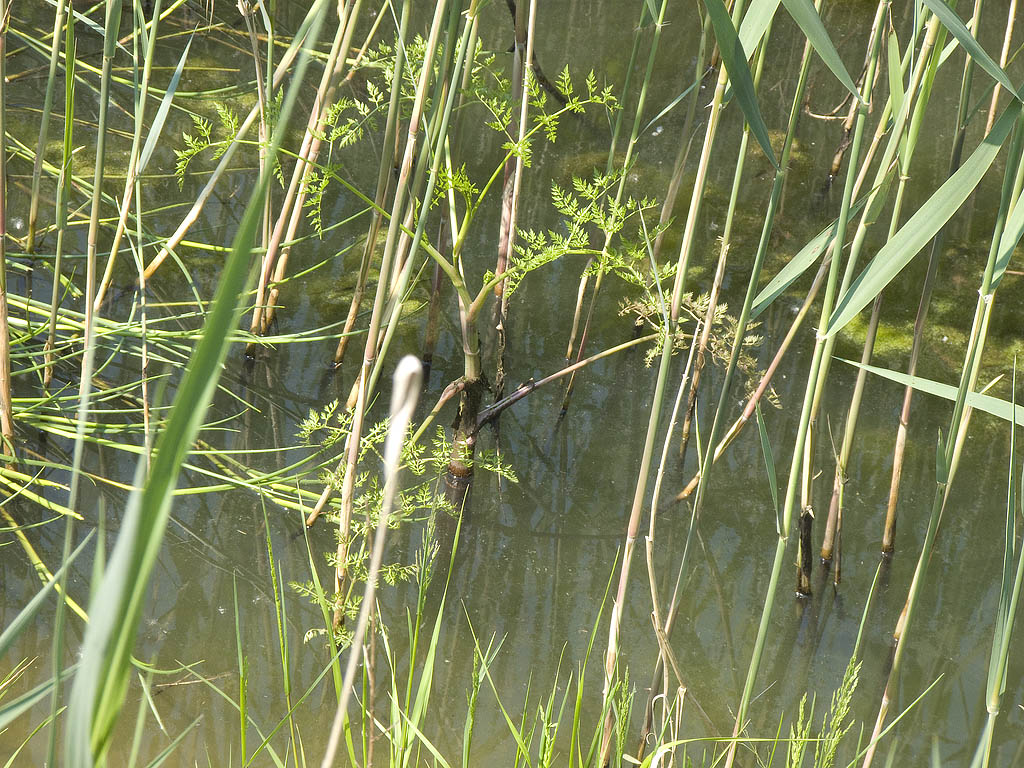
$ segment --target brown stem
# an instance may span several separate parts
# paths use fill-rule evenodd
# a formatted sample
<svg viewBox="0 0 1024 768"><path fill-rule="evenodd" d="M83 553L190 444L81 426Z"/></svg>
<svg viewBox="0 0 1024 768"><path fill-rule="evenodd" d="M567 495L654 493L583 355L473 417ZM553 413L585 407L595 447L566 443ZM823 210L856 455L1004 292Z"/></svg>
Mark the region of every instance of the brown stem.
<svg viewBox="0 0 1024 768"><path fill-rule="evenodd" d="M184 239L191 228L198 220L216 185L230 165L233 157L245 136L259 115L259 105L255 105L239 126L237 134L221 157L217 166L191 208L174 232L165 242L158 254L149 264L143 272L148 280L172 252ZM275 70L272 85L276 88L282 81L302 47L296 46L284 56Z"/></svg>
<svg viewBox="0 0 1024 768"><path fill-rule="evenodd" d="M352 0L343 6L339 4L339 24L328 62L325 68L307 124L303 141L284 200L263 260L250 330L254 333L265 334L272 320L278 292L278 287L268 285L276 262L273 279L278 284L285 277L291 242L294 238L303 213L310 175L314 170L326 129L326 122L329 110L335 99L339 83L346 64L346 54L356 27L362 0ZM251 357L255 351L256 342L250 342L245 351ZM281 248L282 239L288 244ZM270 297L265 299L269 286Z"/></svg>
<svg viewBox="0 0 1024 768"><path fill-rule="evenodd" d="M371 263L383 217L383 208L389 192L392 175L397 174L400 160L399 122L398 107L405 48L402 44L410 12L410 4L405 2L399 27L399 40L396 49L387 121L384 134L382 156L379 163L374 212L364 246L357 280L345 325L334 354L333 367L341 366L359 312L366 287Z"/></svg>
<svg viewBox="0 0 1024 768"><path fill-rule="evenodd" d="M703 321L693 373L693 378L688 395L687 406L682 427L679 454L681 459L685 458L693 417L695 413L698 389L705 360L706 349L709 342L729 250L728 232L722 245L709 297L707 310Z"/></svg>
<svg viewBox="0 0 1024 768"><path fill-rule="evenodd" d="M536 389L550 382L569 374L603 358L637 345L651 341L657 338L657 334L650 334L623 343L603 351L564 368L539 380L530 380L502 399L487 407L480 410L477 421L478 428L497 417L501 412L517 402Z"/></svg>
<svg viewBox="0 0 1024 768"><path fill-rule="evenodd" d="M1012 40L1012 34L1015 23L1017 0L1010 0L1007 16L1004 38L1000 56L1000 67L1005 69ZM1000 92L1000 85L996 80L992 95L984 135L990 133L994 124L997 114Z"/></svg>
<svg viewBox="0 0 1024 768"><path fill-rule="evenodd" d="M726 449L738 435L754 413L757 405L770 386L771 380L807 314L824 280L830 262L827 258L822 264L803 303L770 365L766 370L755 392L748 400L744 410L715 448L712 464L717 462ZM676 501L680 501L691 495L698 485L703 470L699 470L685 487L676 497Z"/></svg>

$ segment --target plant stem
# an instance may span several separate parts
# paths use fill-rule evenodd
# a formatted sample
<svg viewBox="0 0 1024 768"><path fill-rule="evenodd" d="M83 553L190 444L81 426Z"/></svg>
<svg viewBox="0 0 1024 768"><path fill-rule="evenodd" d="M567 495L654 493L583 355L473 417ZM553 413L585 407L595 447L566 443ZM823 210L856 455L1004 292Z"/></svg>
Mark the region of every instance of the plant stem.
<svg viewBox="0 0 1024 768"><path fill-rule="evenodd" d="M734 725L733 736L737 738L744 727L767 633L789 537L806 438L809 426L813 400L823 347L817 343L810 367L795 442L773 565L752 655ZM872 84L882 40L882 24L889 6L889 0L879 0L872 28L872 53L865 82ZM834 256L831 261L825 295L822 306L819 334L824 333L834 306L839 274L839 259ZM835 253L841 252L841 245L845 240L854 180L853 172L848 172L845 179L842 201L835 241ZM859 158L868 111L870 94L864 94L858 112L850 154L850 169L854 168ZM737 741L732 741L726 762L726 768L731 768L735 760Z"/></svg>
<svg viewBox="0 0 1024 768"><path fill-rule="evenodd" d="M46 151L57 73L61 38L60 32L64 25L64 18L69 0L57 0L46 85L42 107L39 136L33 170L29 213L27 225L28 230L25 249L27 253L34 253L43 161ZM66 62L65 70L69 69Z"/></svg>
<svg viewBox="0 0 1024 768"><path fill-rule="evenodd" d="M0 4L0 456L13 463L15 457L12 398L10 331L8 319L7 296L6 252L7 233L6 226L7 207L6 128L6 104L7 98L6 81L7 33L10 20L10 0L6 0Z"/></svg>

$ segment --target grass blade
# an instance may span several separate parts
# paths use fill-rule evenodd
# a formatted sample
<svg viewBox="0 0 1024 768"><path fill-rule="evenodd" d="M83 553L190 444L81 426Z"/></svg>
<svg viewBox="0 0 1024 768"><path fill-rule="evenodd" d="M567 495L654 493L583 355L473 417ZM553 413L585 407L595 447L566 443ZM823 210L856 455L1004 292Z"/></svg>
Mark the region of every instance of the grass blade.
<svg viewBox="0 0 1024 768"><path fill-rule="evenodd" d="M18 614L0 635L0 659L4 656L10 646L39 610L49 593L50 588L60 579L73 561L92 538L93 532L90 532L79 545L63 563L60 568Z"/></svg>
<svg viewBox="0 0 1024 768"><path fill-rule="evenodd" d="M738 37L744 51L753 51L762 38L777 10L781 0L753 0L744 15L740 25Z"/></svg>
<svg viewBox="0 0 1024 768"><path fill-rule="evenodd" d="M754 299L750 319L754 320L799 278L820 256L834 239L838 223L836 219L805 245L776 275ZM849 217L853 216L862 208L868 197L867 194L851 207Z"/></svg>
<svg viewBox="0 0 1024 768"><path fill-rule="evenodd" d="M49 696L55 680L51 679L39 685L0 708L0 732L5 729L22 714L41 702ZM66 677L75 667L71 666L64 669L61 677Z"/></svg>
<svg viewBox="0 0 1024 768"><path fill-rule="evenodd" d="M855 280L848 291L841 299L830 319L825 335L830 337L847 325L859 312L879 294L959 209L979 184L999 152L1013 125L1022 113L1020 103L1007 108L979 146L957 171L942 185L880 250L874 259Z"/></svg>
<svg viewBox="0 0 1024 768"><path fill-rule="evenodd" d="M955 402L957 398L958 387L925 378L849 360L837 358L842 361L894 382L911 387L915 390ZM967 405L1006 421L1011 421L1020 426L1024 426L1024 405L1016 404L979 392L968 392L966 401Z"/></svg>
<svg viewBox="0 0 1024 768"><path fill-rule="evenodd" d="M150 472L147 479L144 460L137 466L135 486L146 486L130 495L120 533L104 577L92 594L90 620L83 643L82 660L72 688L65 754L67 766L89 766L104 752L124 699L133 644L150 575L159 553L180 468L202 423L219 379L232 330L236 327L249 269L250 256L260 223L262 196L271 178L264 173L256 185L243 215L206 320L203 333L185 371L167 424L158 438ZM288 90L269 152L275 153L284 134L309 59L308 49L317 40L328 3L320 0L311 8L304 25L311 28L304 55L299 58L294 80Z"/></svg>
<svg viewBox="0 0 1024 768"><path fill-rule="evenodd" d="M156 147L173 100L194 36L190 36L172 76L156 114L150 127L148 136L139 158L137 173L141 174L146 167Z"/></svg>
<svg viewBox="0 0 1024 768"><path fill-rule="evenodd" d="M740 42L735 28L722 0L705 0L705 5L709 13L714 31L724 63L728 72L733 91L757 141L774 168L779 168L771 146L767 129L760 112L752 77L747 61L747 56Z"/></svg>
<svg viewBox="0 0 1024 768"><path fill-rule="evenodd" d="M1006 73L984 50L956 13L942 0L923 0L924 4L931 10L940 21L954 36L970 57L1019 101L1021 97Z"/></svg>
<svg viewBox="0 0 1024 768"><path fill-rule="evenodd" d="M787 10L824 63L833 73L844 87L858 100L863 99L843 63L816 10L810 0L782 0Z"/></svg>

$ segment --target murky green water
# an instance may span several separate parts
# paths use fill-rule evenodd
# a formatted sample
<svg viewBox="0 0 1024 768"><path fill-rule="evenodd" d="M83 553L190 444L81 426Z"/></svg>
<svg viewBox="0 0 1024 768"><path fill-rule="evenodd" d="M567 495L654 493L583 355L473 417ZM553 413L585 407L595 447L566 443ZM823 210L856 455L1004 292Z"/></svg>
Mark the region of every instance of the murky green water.
<svg viewBox="0 0 1024 768"><path fill-rule="evenodd" d="M478 476L448 586L428 736L451 760L459 757L474 636L503 641L492 675L509 713L520 713L529 692L531 710L557 680L561 691L583 657L625 534L654 383L641 352L631 351L598 363L581 376L567 418L557 420L562 386L539 390L509 411L481 443L499 447L520 478L518 485ZM898 765L923 765L934 748L948 766L967 764L985 719L984 691L1004 536L1007 427L980 413L974 421L905 658L897 706L906 706L934 680L942 679L887 742ZM164 669L187 663L234 697L238 692L234 592L249 666L249 703L254 721L269 729L285 714L262 505L255 493L232 491L180 499L156 571L135 655ZM689 708L683 720L686 736L730 733L750 657L774 551L775 524L756 431L748 428L714 471L672 641L691 700L701 705L710 725ZM836 593L819 573L811 599L798 600L785 588L777 604L750 714L750 734L772 737L806 692L824 703L842 678L876 569L902 388L870 379L847 491L842 586ZM261 356L248 375L234 349L214 413L227 420L203 438L240 452L278 446L282 451L247 455L264 470L295 461L296 425L310 409L347 394L353 373L324 374L333 340L285 346ZM882 569L881 586L865 627L862 679L853 714L869 733L886 677L891 637L920 547L934 486L934 435L948 424L948 404L918 395L904 475L896 557ZM920 374L954 384L999 190L991 183L954 226ZM565 66L618 86L627 64L635 13L616 2L571 1L542 3L538 58L550 76ZM225 765L239 757L237 713L193 676L154 676L152 702L162 722L148 721L144 753L153 755L199 717L171 763ZM570 257L529 278L511 305L509 378L512 385L560 368L582 261ZM839 125L805 116L768 271L772 274L835 214L839 195L821 197L823 175L839 138ZM520 223L535 229L556 224L547 188L604 163L609 130L601 115L564 123L557 146L539 149L528 172ZM282 294L281 326L292 331L340 322L348 307L323 288L357 267L357 253L330 262ZM671 8L648 107L653 116L677 95L691 75L698 28L691 7ZM916 206L945 175L959 68L948 66L929 113L941 130L929 127L912 173L909 206ZM716 252L740 124L729 109L712 164L712 194L702 216L694 288L705 291ZM657 651L649 620L650 598L642 556L636 562L623 626L622 653L642 707ZM663 596L672 588L689 521L689 507L667 502L692 475L693 460L668 464L653 558ZM788 466L812 337L807 329L774 380L782 408L766 413L781 475ZM771 179L763 159L752 158L725 290L730 303L739 304ZM789 21L778 22L761 90L766 120L772 129L783 126L801 50ZM664 194L683 120L680 107L656 122L642 139L634 175L636 194ZM1017 631L992 764L1012 765L1024 752L1024 653ZM328 661L319 639L302 646L305 631L320 624L319 612L294 593L287 599L293 690L305 690ZM902 369L924 264L915 262L884 308L887 339L878 364ZM853 382L853 368L835 363L826 399L815 504L826 510L831 484L829 429L838 441ZM1008 372L1009 350L1020 346L1020 276L1009 274L998 296L988 375ZM196 39L187 89L248 78L251 65L242 54L224 56L221 37ZM286 581L307 581L308 563L299 514L267 506L270 535ZM507 764L515 747L491 694L484 692L471 756L475 764ZM240 170L227 180L193 237L228 243L252 170ZM824 14L851 71L861 60L871 4L842 2ZM37 588L36 576L17 544L6 533L0 567L7 597L0 609L4 624ZM447 311L421 411L462 371L455 315ZM301 713L306 755L319 757L334 708L333 687L325 680ZM597 350L629 338L630 324L614 312L624 289L611 283L602 297L590 348ZM44 614L7 657L35 659L32 681L47 675L52 618ZM15 81L13 132L30 144L38 127L30 106L45 73ZM500 143L487 131L468 128L464 153L471 175L487 173L500 158ZM296 249L297 268L315 265L363 235L362 223ZM405 656L404 607L416 593L409 586L384 589L381 598L398 658ZM796 309L792 296L765 313L759 365L768 364ZM113 538L125 493L102 483L87 489L88 530L103 506ZM498 217L493 199L471 248L473 270L492 268ZM481 34L487 46L502 52L512 39L503 3L485 12ZM184 248L192 276L203 295L209 296L221 257ZM93 449L86 462L101 474L129 482L134 464L113 451ZM827 71L814 66L809 107L820 114L834 107L839 97ZM180 194L169 175L146 183L151 201L188 200L205 178L197 174ZM28 532L47 562L59 560L64 526L56 523ZM377 147L343 158L348 172L370 190ZM152 287L162 300L187 298L185 283L169 264ZM605 610L588 672L594 712L608 622ZM391 560L411 563L422 534L410 527L392 541ZM14 749L47 713L40 710L0 737L0 755ZM419 351L423 313L404 325L394 353ZM158 166L168 167L188 117L174 116ZM324 220L339 220L359 209L342 195L330 201ZM131 740L130 718L124 718L110 764L121 764ZM17 764L42 765L46 739L36 736ZM68 589L85 600L90 567L77 564ZM42 65L39 55L22 51L8 63L9 73ZM332 533L321 523L310 534L315 551L333 548ZM170 233L185 208L155 218L157 232ZM41 515L24 501L12 501L10 513L32 521ZM857 341L847 337L836 349L841 357L860 357ZM105 376L131 379L127 363L116 358ZM988 50L997 51L1003 29L981 30ZM176 37L164 42L166 62L174 62L182 43ZM27 164L13 161L14 184L26 184ZM83 628L71 620L68 648L76 648ZM50 440L40 451L68 452L68 444ZM141 694L135 684L125 710L134 711ZM182 486L210 481L187 471ZM707 396L700 409L706 424L713 407ZM83 118L91 119L89 97L82 97ZM293 29L300 7L284 12ZM442 596L434 585L429 616ZM227 72L202 72L213 61ZM683 367L677 360L672 392Z"/></svg>

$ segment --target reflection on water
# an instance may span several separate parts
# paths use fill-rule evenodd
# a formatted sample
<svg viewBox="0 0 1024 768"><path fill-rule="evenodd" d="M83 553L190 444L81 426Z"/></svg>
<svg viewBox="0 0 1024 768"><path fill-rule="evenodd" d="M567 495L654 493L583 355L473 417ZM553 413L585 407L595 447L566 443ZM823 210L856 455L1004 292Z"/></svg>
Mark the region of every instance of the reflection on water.
<svg viewBox="0 0 1024 768"><path fill-rule="evenodd" d="M503 416L499 434L488 429L481 442L498 446L519 475L518 485L478 476L448 586L428 735L444 756L460 753L474 636L503 642L491 675L510 714L566 683L584 657L623 541L654 384L640 350L598 362L578 379L569 414L559 421L560 384L535 392ZM236 606L248 669L250 717L266 731L286 713L265 528L286 582L307 581L309 558L299 513L265 507L252 492L181 497L155 575L135 655L165 670L188 664L232 696L237 696ZM965 765L985 719L984 694L1004 522L1006 428L977 414L908 646L898 705L907 706L929 683L942 678L890 742L900 764L922 764L935 745L945 764ZM774 551L775 524L757 436L749 429L716 467L687 569L672 643L693 707L683 726L688 735L728 734L742 689ZM891 446L903 390L894 385L870 380L846 493L843 582L837 593L819 573L810 599L798 600L784 589L774 613L751 715L750 734L771 737L805 692L818 695L820 714L850 657L876 568L891 467ZM330 340L269 350L248 373L234 351L217 413L230 419L205 439L238 451L295 446L296 425L311 408L348 393L352 372L322 373L334 346ZM891 633L904 600L933 492L934 437L949 419L946 404L918 395L904 477L896 557L881 569L879 594L868 618L854 717L870 728L887 672ZM197 678L181 671L152 677L146 752L151 755L200 717L178 753L188 763L226 764L238 751L238 712ZM580 74L593 67L603 82L620 83L628 60L633 20L619 4L572 1L544 3L538 57L550 76L567 63ZM570 257L528 280L512 302L508 379L514 384L560 368L581 262ZM819 193L839 135L838 124L804 117L770 272L826 224L838 201ZM603 120L592 116L564 126L557 146L540 148L528 173L520 221L531 228L554 226L548 177L563 182L604 162L608 132ZM975 200L974 217L953 225L957 276L940 287L935 321L961 327L984 255L996 191L989 188ZM646 573L638 558L624 619L622 645L640 711L657 654ZM689 521L689 507L665 502L693 473L693 460L669 462L653 552L660 595L672 591ZM712 172L693 284L704 291L716 249L739 128L737 114L727 113ZM682 89L692 69L697 30L687 6L665 31L649 108L654 115ZM774 381L782 408L766 414L780 472L786 472L812 336L807 330ZM743 196L726 298L738 304L770 181L761 158L754 158ZM684 117L676 108L642 136L634 178L638 192L658 194L666 187ZM300 643L307 630L322 623L317 609L291 592L287 614L293 692L305 691L328 661L320 639ZM778 22L762 90L767 123L782 126L801 49L788 22ZM1011 655L1004 714L997 729L994 764L1010 765L1023 750L1024 657ZM472 760L510 760L515 746L491 695L484 694L477 715ZM819 465L831 472L829 432L837 442L852 386L853 369L836 363L827 396ZM848 64L861 61L867 6L838 3L825 15ZM461 374L455 315L448 312L421 410L425 413L444 385ZM335 701L329 678L313 691L300 719L306 755L320 755ZM0 561L8 603L0 608L5 624L38 584L19 547L9 545ZM249 172L237 172L205 215L203 237L227 242ZM297 330L339 320L300 285L291 284L284 295L281 323ZM590 344L594 351L629 338L630 323L614 315L621 290L612 285L602 297ZM943 158L915 165L910 205L918 204L945 174L944 142L928 131L919 156ZM948 381L963 349L938 333L929 342L919 374ZM404 612L415 587L384 588L381 599L398 659L405 658ZM43 615L8 656L38 658L30 677L45 676L51 618ZM484 130L468 134L464 151L471 175L488 172L499 157L500 142ZM763 317L762 367L769 360L792 319L792 301L782 300ZM885 320L897 335L914 317L917 285L908 279L887 300ZM125 495L101 484L89 490L90 525L104 509L113 539ZM503 4L494 4L481 27L486 45L502 52L511 38ZM480 273L491 263L498 210L492 199L473 248ZM295 254L303 268L319 262L361 235L362 225ZM811 93L813 112L828 112L840 99L823 67L814 68ZM63 526L53 523L28 534L48 563L60 557ZM607 605L588 672L590 718L596 718ZM133 466L114 452L94 448L87 460L108 475L130 480ZM200 291L209 294L218 260L184 249ZM949 71L933 96L936 121L954 113L956 73ZM422 533L409 528L393 539L391 560L412 563ZM319 523L308 539L323 579L328 573L319 553L333 548L332 533ZM306 280L321 285L356 267L351 258L330 262ZM419 348L421 316L405 325L395 355ZM247 456L264 470L294 462L294 454L274 451ZM157 166L167 167L186 119L175 116ZM116 738L111 764L124 764L132 732L126 717ZM156 289L163 298L182 295L185 281L169 269ZM151 194L187 200L194 179L180 196L170 178L155 181ZM79 562L71 575L71 594L86 596L89 566ZM883 350L883 365L902 366L906 338ZM342 195L325 214L337 220L354 212L356 203ZM22 743L25 724L0 736L0 754ZM42 765L46 746L37 738L28 747L24 764ZM354 176L372 178L376 165L371 152L363 169L350 157ZM21 520L38 519L28 504L13 501L9 511ZM825 509L831 482L817 479L817 503ZM170 232L182 211L171 209L156 230ZM859 357L856 341L842 340L838 356ZM82 627L72 620L68 648L78 647ZM194 63L216 54L197 39ZM140 685L133 684L126 712L140 701ZM442 590L435 583L428 616L439 606ZM187 470L182 485L211 482ZM1009 276L1002 293L1012 294L1019 278ZM177 43L168 40L165 56L173 62ZM30 136L34 117L16 127ZM712 406L699 403L705 425ZM242 57L223 66L246 67Z"/></svg>

